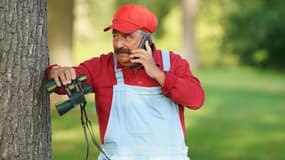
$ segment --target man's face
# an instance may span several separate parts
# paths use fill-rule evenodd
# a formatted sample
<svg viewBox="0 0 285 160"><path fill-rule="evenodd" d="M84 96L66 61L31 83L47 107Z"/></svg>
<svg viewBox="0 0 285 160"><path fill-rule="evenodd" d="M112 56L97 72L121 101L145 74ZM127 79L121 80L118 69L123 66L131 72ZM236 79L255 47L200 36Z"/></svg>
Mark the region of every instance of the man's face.
<svg viewBox="0 0 285 160"><path fill-rule="evenodd" d="M141 35L139 31L135 31L135 32L129 34L125 34L120 32L116 30L113 30L113 44L114 52L118 62L124 66L128 67L132 67L137 65L137 64L130 62L130 58L129 55L131 54L131 50L136 49L137 49L141 39Z"/></svg>

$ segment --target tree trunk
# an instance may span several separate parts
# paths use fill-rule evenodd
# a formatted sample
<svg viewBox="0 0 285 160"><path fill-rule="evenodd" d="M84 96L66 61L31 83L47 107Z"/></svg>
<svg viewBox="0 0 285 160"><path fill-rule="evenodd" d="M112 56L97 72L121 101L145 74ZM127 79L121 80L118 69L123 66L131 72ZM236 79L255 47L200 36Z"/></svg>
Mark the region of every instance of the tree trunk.
<svg viewBox="0 0 285 160"><path fill-rule="evenodd" d="M182 0L183 16L183 25L184 30L183 51L182 53L184 58L185 58L190 62L191 68L196 69L197 69L200 67L200 63L197 50L196 51L195 36L195 25L196 15L198 4L197 6L198 0Z"/></svg>
<svg viewBox="0 0 285 160"><path fill-rule="evenodd" d="M50 63L55 64L59 64L65 66L73 65L72 64L72 53L73 31L73 21L74 17L73 15L74 1L72 0L48 0L48 31L49 43L48 41L50 59Z"/></svg>
<svg viewBox="0 0 285 160"><path fill-rule="evenodd" d="M49 101L44 80L44 71L48 64L47 29L46 0L30 0L26 1L20 0L1 0L0 3L0 88L0 160L51 160L51 133L50 116Z"/></svg>

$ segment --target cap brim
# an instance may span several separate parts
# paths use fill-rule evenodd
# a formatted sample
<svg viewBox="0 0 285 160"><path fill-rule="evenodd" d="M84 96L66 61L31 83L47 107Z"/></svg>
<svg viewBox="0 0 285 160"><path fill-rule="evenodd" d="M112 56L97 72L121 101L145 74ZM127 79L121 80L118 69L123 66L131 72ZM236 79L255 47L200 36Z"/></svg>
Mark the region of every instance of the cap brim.
<svg viewBox="0 0 285 160"><path fill-rule="evenodd" d="M105 32L111 29L112 27L112 25L110 25L104 28L104 32Z"/></svg>

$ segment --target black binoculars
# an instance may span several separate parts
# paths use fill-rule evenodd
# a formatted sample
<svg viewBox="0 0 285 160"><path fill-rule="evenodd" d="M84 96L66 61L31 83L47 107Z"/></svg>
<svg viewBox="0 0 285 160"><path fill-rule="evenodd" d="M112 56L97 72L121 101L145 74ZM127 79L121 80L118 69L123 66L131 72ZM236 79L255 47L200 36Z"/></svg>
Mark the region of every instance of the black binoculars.
<svg viewBox="0 0 285 160"><path fill-rule="evenodd" d="M86 75L82 74L83 75L79 75L75 80L72 80L71 84L64 85L65 92L66 91L69 98L69 99L61 103L56 105L57 112L58 112L60 116L61 116L73 108L74 108L75 105L79 105L86 104L85 94L91 93L92 91L91 87L88 85L83 85L84 81L85 83L87 79ZM50 94L56 91L58 88L54 80L49 80L47 83L47 89Z"/></svg>

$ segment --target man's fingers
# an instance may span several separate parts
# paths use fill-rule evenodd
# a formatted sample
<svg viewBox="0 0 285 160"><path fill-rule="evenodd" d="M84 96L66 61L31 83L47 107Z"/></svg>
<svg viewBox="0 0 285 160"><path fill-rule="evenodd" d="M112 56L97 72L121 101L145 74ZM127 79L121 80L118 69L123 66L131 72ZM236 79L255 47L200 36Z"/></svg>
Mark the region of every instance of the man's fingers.
<svg viewBox="0 0 285 160"><path fill-rule="evenodd" d="M74 69L71 67L56 67L58 68L54 68L51 72L51 76L50 76L55 82L57 86L61 86L62 84L65 85L71 83L72 80L76 78L76 74Z"/></svg>
<svg viewBox="0 0 285 160"><path fill-rule="evenodd" d="M65 72L65 76L67 84L71 83L71 80L73 80L77 77L76 76L75 70L71 67L67 67L69 68L66 68Z"/></svg>
<svg viewBox="0 0 285 160"><path fill-rule="evenodd" d="M146 41L145 44L147 53L152 53L152 50L149 44L149 41Z"/></svg>
<svg viewBox="0 0 285 160"><path fill-rule="evenodd" d="M61 67L57 66L55 67L53 67L50 72L50 77L49 75L50 79L53 79L58 87L62 86L61 85L61 82L59 76L58 77L59 71Z"/></svg>
<svg viewBox="0 0 285 160"><path fill-rule="evenodd" d="M65 72L65 79L66 77L65 81L66 79L66 84L67 84L71 83L72 77L72 73L71 69L67 69Z"/></svg>
<svg viewBox="0 0 285 160"><path fill-rule="evenodd" d="M138 63L142 64L142 62L141 58L137 57L135 58L133 58L129 61L133 63Z"/></svg>
<svg viewBox="0 0 285 160"><path fill-rule="evenodd" d="M76 73L74 68L71 68L71 76L72 80L76 79Z"/></svg>
<svg viewBox="0 0 285 160"><path fill-rule="evenodd" d="M57 86L60 87L61 85L61 84L60 80L58 76L56 76L53 78Z"/></svg>
<svg viewBox="0 0 285 160"><path fill-rule="evenodd" d="M59 77L63 85L69 84L68 83L68 81L66 76L66 72L67 71L63 70L59 72Z"/></svg>

